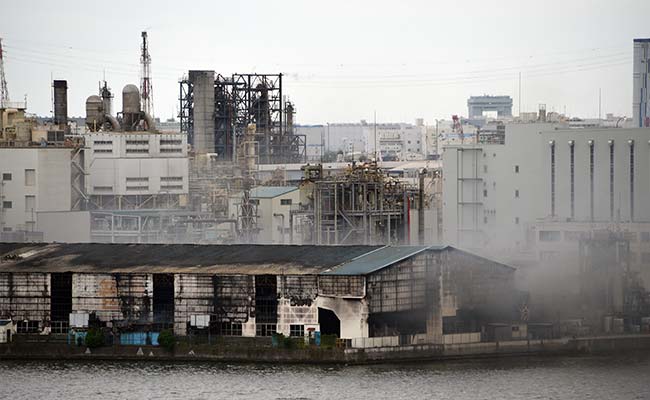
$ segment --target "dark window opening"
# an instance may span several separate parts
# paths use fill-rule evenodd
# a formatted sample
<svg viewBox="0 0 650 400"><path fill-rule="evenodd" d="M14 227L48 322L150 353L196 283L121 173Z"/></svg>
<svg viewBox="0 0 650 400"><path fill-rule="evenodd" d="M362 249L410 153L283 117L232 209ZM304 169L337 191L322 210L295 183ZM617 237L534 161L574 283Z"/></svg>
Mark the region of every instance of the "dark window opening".
<svg viewBox="0 0 650 400"><path fill-rule="evenodd" d="M255 315L257 324L263 323L276 324L277 322L277 307L278 303L277 294L277 277L274 275L257 275L255 278Z"/></svg>
<svg viewBox="0 0 650 400"><path fill-rule="evenodd" d="M174 274L153 274L153 309L154 323L166 326L173 324L174 320Z"/></svg>
<svg viewBox="0 0 650 400"><path fill-rule="evenodd" d="M277 325L275 324L263 323L257 323L256 326L256 336L261 337L265 337L272 336L277 333Z"/></svg>
<svg viewBox="0 0 650 400"><path fill-rule="evenodd" d="M322 335L335 335L340 338L340 321L336 314L331 310L326 309L322 308L318 308L318 319L320 326L320 331Z"/></svg>
<svg viewBox="0 0 650 400"><path fill-rule="evenodd" d="M51 273L51 290L50 313L52 324L52 329L53 333L62 333L66 331L69 324L69 317L72 312L72 273Z"/></svg>
<svg viewBox="0 0 650 400"><path fill-rule="evenodd" d="M426 333L426 323L427 315L426 310L420 309L405 311L376 313L370 314L368 321L369 327L369 336L374 337L389 336L406 335Z"/></svg>
<svg viewBox="0 0 650 400"><path fill-rule="evenodd" d="M293 337L304 337L304 325L290 325L290 336Z"/></svg>

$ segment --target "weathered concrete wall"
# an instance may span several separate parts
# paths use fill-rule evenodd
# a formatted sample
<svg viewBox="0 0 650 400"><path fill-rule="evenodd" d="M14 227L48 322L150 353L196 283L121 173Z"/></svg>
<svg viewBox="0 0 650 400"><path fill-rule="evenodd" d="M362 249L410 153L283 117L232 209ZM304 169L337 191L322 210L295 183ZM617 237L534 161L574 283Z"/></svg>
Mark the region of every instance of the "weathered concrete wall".
<svg viewBox="0 0 650 400"><path fill-rule="evenodd" d="M316 300L316 306L333 311L339 319L341 324L340 329L341 338L353 338L368 337L368 306L364 299L348 299L320 296Z"/></svg>
<svg viewBox="0 0 650 400"><path fill-rule="evenodd" d="M214 283L212 275L202 274L176 274L174 278L174 332L178 335L185 335L187 332L187 322L190 321L191 315L209 315L214 314Z"/></svg>
<svg viewBox="0 0 650 400"><path fill-rule="evenodd" d="M314 328L318 331L318 309L315 304L318 293L317 276L290 275L278 276L278 295L279 293L277 332L289 336L290 334L290 325L304 325L305 333L310 328Z"/></svg>
<svg viewBox="0 0 650 400"><path fill-rule="evenodd" d="M88 313L95 312L97 317L102 321L122 320L124 317L118 293L117 282L114 276L110 274L73 274L72 279L72 312L81 313Z"/></svg>
<svg viewBox="0 0 650 400"><path fill-rule="evenodd" d="M33 321L49 321L50 317L50 279L49 274L41 273L0 273L0 317L5 318L12 318L16 321L28 320Z"/></svg>

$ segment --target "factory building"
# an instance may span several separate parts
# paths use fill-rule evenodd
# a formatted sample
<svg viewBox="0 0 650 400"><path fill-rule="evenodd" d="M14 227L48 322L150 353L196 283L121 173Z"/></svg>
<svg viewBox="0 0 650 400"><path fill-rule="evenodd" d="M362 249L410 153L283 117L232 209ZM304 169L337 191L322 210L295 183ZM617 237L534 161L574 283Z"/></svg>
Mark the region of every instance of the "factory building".
<svg viewBox="0 0 650 400"><path fill-rule="evenodd" d="M577 246L581 233L601 229L610 229L629 232L633 239L631 248L636 265L650 268L650 257L645 239L650 231L650 203L644 200L650 195L650 185L647 179L650 166L650 129L613 129L597 128L567 129L563 124L507 124L504 144L486 144L446 147L444 152L443 213L445 242L465 248L482 249L496 252L507 252L535 251L537 259L549 259L560 255L563 248L572 248L577 258Z"/></svg>
<svg viewBox="0 0 650 400"><path fill-rule="evenodd" d="M155 332L172 327L178 336L209 331L215 335L258 337L281 333L290 336L304 336L315 331L350 340L373 337L398 337L400 343L442 343L444 334L482 332L491 322L509 323L519 318L516 308L519 297L514 288L514 268L449 247L407 246L314 246L204 245L22 244L0 243L0 318L16 321L18 333L66 333L79 315L85 315L92 325L109 327L117 334L133 332Z"/></svg>

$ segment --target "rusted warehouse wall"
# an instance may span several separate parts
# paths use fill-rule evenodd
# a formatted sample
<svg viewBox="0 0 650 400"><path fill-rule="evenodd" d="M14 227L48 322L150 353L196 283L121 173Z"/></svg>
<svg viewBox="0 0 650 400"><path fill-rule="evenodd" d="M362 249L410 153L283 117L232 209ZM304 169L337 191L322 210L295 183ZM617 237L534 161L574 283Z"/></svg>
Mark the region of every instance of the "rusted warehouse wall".
<svg viewBox="0 0 650 400"><path fill-rule="evenodd" d="M72 279L72 311L78 313L90 313L95 312L98 319L104 322L124 319L124 317L118 294L117 282L114 275L108 274L73 274Z"/></svg>
<svg viewBox="0 0 650 400"><path fill-rule="evenodd" d="M175 301L174 308L174 330L177 335L185 335L187 332L187 324L190 320L191 315L213 315L215 312L215 286L214 281L216 276L205 274L176 274L174 278L174 297Z"/></svg>
<svg viewBox="0 0 650 400"><path fill-rule="evenodd" d="M50 317L50 279L49 274L43 273L21 273L12 272L8 273L0 273L0 316L4 318L12 318L17 321L27 320L32 321L49 321Z"/></svg>
<svg viewBox="0 0 650 400"><path fill-rule="evenodd" d="M150 323L153 318L152 300L153 292L153 278L151 274L119 274L113 274L116 282L119 305L124 318L128 323L135 324L143 324Z"/></svg>
<svg viewBox="0 0 650 400"><path fill-rule="evenodd" d="M309 327L318 328L318 309L315 304L318 291L317 277L313 275L283 275L278 277L278 290L279 294L277 331L288 336L291 332L291 325L302 325L305 333Z"/></svg>

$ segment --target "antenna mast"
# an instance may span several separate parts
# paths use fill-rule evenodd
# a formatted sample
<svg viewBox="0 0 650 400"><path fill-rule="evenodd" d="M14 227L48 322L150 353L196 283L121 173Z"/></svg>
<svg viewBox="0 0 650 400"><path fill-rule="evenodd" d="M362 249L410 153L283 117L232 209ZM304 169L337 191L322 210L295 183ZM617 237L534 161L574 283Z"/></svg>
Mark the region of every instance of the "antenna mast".
<svg viewBox="0 0 650 400"><path fill-rule="evenodd" d="M151 65L151 59L148 48L147 32L143 31L141 35L142 36L141 59L141 84L140 91L143 111L153 118L154 114L153 101L153 93L152 89L150 65Z"/></svg>
<svg viewBox="0 0 650 400"><path fill-rule="evenodd" d="M9 96L6 79L5 80L4 63L2 43L2 39L0 37L0 108L4 108L5 104L9 102Z"/></svg>

